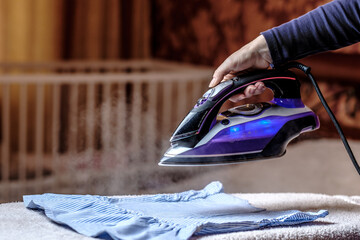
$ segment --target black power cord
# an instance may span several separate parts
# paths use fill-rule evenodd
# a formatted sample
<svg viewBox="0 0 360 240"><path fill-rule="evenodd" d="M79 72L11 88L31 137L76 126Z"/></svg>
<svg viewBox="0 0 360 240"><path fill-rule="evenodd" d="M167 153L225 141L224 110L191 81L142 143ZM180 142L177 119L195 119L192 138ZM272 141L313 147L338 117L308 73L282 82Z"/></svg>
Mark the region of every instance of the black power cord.
<svg viewBox="0 0 360 240"><path fill-rule="evenodd" d="M290 62L281 67L282 68L288 69L292 68L296 68L304 72L311 81L322 104L327 112L338 132L343 143L352 162L359 175L360 175L360 167L356 160L356 159L349 145L340 125L339 124L333 113L327 103L320 90L318 85L310 71L311 71L311 68L300 63L296 62Z"/></svg>

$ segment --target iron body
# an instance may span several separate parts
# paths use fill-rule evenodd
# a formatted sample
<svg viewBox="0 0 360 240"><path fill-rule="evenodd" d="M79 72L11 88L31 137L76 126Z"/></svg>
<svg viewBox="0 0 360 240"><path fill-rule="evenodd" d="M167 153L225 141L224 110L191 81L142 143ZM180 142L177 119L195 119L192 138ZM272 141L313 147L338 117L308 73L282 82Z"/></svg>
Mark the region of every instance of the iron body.
<svg viewBox="0 0 360 240"><path fill-rule="evenodd" d="M229 164L247 161L278 157L285 154L287 144L301 133L319 128L319 122L318 118L311 109L305 106L301 100L300 91L300 83L294 73L288 70L264 70L237 76L230 80L222 82L214 88L210 89L199 99L194 107L183 120L170 138L171 146L166 152L158 165L183 166ZM264 82L265 86L271 89L275 95L272 101L244 105L229 109L221 113L219 111L224 102L234 95L240 93L249 85L260 81Z"/></svg>

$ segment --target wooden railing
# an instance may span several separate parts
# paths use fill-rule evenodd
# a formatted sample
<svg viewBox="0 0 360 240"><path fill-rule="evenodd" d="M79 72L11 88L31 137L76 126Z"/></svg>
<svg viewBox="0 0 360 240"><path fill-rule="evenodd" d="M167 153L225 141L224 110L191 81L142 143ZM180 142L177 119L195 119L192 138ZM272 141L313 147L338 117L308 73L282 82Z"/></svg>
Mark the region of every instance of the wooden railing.
<svg viewBox="0 0 360 240"><path fill-rule="evenodd" d="M21 195L46 192L94 193L101 194L119 193L113 189L131 184L131 176L136 177L136 170L143 168L153 169L169 144L168 140L172 132L206 88L211 75L211 69L187 65L156 61L126 61L122 62L78 62L39 64L0 64L0 87L1 129L1 160L0 201L21 200ZM111 177L112 181L106 181Z"/></svg>

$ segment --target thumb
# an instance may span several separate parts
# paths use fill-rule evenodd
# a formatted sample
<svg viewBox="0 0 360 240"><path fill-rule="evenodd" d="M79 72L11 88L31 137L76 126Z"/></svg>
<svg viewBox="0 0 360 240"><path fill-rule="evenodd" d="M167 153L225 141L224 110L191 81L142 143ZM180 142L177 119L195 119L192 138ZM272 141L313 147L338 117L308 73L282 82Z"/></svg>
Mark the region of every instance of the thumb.
<svg viewBox="0 0 360 240"><path fill-rule="evenodd" d="M215 71L213 75L213 77L209 85L209 87L213 87L217 85L220 81L221 82L225 75L229 73L231 71L223 64L221 64Z"/></svg>

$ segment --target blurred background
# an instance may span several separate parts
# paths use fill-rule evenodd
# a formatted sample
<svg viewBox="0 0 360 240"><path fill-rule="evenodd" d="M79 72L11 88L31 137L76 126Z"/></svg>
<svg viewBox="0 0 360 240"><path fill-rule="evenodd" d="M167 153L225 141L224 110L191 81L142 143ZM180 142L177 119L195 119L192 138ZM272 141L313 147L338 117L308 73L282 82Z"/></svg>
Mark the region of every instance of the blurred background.
<svg viewBox="0 0 360 240"><path fill-rule="evenodd" d="M206 89L214 69L229 55L264 31L301 15L329 1L301 0L198 0L186 1L142 0L0 0L0 202L21 200L22 195L47 192L113 195L180 191L191 188L198 188L213 180L221 180L229 192L314 192L334 194L360 194L359 179L349 160L326 113L321 106L308 80L302 78L302 96L304 103L317 112L321 120L321 129L313 133L303 135L290 146L287 155L281 159L230 166L182 168L158 167L157 163L169 145L168 141L174 129ZM360 123L359 98L360 72L357 63L360 58L360 46L356 44L343 49L306 58L301 61L311 66L323 92L348 137L352 139L355 151L360 153Z"/></svg>

